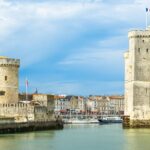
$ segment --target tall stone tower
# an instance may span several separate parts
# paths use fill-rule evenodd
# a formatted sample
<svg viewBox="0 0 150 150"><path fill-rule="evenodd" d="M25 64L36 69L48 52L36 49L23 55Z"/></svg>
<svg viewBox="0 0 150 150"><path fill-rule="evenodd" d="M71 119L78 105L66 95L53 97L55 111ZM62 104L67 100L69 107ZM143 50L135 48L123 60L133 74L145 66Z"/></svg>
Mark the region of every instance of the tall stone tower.
<svg viewBox="0 0 150 150"><path fill-rule="evenodd" d="M149 126L150 128L150 29L146 29L148 30L135 30L131 31L128 33L129 41L129 50L124 54L125 62L125 116L127 116L131 119L128 120L130 120L128 125L132 127L141 127Z"/></svg>
<svg viewBox="0 0 150 150"><path fill-rule="evenodd" d="M18 69L20 65L20 60L16 59L9 58L5 57L0 57L0 103L17 103L18 101Z"/></svg>

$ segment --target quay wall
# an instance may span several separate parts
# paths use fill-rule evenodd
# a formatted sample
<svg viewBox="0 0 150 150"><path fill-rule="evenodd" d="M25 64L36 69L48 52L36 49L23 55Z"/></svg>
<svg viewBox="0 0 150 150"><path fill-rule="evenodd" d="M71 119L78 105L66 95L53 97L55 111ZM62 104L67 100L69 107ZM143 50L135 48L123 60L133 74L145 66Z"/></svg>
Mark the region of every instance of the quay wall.
<svg viewBox="0 0 150 150"><path fill-rule="evenodd" d="M0 124L0 134L15 133L24 132L37 131L44 130L59 129L63 129L63 122L61 120L57 120L55 121L44 121L46 122L42 121L27 122L17 123L10 123Z"/></svg>
<svg viewBox="0 0 150 150"><path fill-rule="evenodd" d="M128 116L124 116L123 119L123 128L150 128L150 119L130 119L130 117Z"/></svg>

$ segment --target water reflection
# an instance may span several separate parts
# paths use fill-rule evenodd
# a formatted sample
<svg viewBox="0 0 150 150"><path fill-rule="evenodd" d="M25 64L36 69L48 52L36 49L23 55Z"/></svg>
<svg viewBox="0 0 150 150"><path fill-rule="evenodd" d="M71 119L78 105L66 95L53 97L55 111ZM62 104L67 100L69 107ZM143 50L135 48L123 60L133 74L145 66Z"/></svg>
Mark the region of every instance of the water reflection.
<svg viewBox="0 0 150 150"><path fill-rule="evenodd" d="M101 126L98 124L67 124L63 127L66 129L70 128L71 129L76 129L81 128L79 129L84 128L97 128Z"/></svg>
<svg viewBox="0 0 150 150"><path fill-rule="evenodd" d="M42 150L46 149L53 148L53 144L49 145L44 144L44 142L48 142L48 140L52 140L55 136L55 131L46 131L42 132L32 132L28 133L14 134L10 134L0 135L0 149L8 150L12 149L10 150L32 150L36 149L37 150L41 150L41 147L44 149Z"/></svg>
<svg viewBox="0 0 150 150"><path fill-rule="evenodd" d="M19 134L14 134L0 135L0 149L9 150L64 150L149 150L150 144L150 129L122 129L122 126L117 124L105 125L94 124L90 125L86 124L88 125L65 125L64 130L46 131L38 132L34 132Z"/></svg>
<svg viewBox="0 0 150 150"><path fill-rule="evenodd" d="M124 130L124 134L127 144L126 142L125 149L126 150L149 150L150 148L150 129L126 129Z"/></svg>

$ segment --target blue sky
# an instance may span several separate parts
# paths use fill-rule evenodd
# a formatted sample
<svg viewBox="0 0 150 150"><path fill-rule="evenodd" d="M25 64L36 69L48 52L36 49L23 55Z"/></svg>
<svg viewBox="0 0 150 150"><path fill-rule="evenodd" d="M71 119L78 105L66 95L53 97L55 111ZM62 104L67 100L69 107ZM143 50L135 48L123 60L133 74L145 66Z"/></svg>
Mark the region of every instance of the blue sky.
<svg viewBox="0 0 150 150"><path fill-rule="evenodd" d="M148 1L136 0L0 0L0 55L2 55L21 59L20 74L20 92L25 91L25 79L27 76L29 83L29 91L34 92L36 87L40 93L72 94L85 95L94 94L98 95L115 94L123 94L124 90L124 63L123 54L128 48L128 41L127 34L130 29L137 28L145 29L145 8L148 4Z"/></svg>

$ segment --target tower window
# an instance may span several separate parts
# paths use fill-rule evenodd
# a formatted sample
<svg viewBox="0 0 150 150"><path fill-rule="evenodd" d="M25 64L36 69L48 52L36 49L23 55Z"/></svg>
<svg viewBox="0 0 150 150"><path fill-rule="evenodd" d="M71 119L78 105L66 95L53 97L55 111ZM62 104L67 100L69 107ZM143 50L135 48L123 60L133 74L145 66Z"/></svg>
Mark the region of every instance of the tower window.
<svg viewBox="0 0 150 150"><path fill-rule="evenodd" d="M5 76L5 81L7 81L7 76Z"/></svg>
<svg viewBox="0 0 150 150"><path fill-rule="evenodd" d="M144 43L144 40L141 41Z"/></svg>
<svg viewBox="0 0 150 150"><path fill-rule="evenodd" d="M138 48L138 52L140 53L140 48Z"/></svg>
<svg viewBox="0 0 150 150"><path fill-rule="evenodd" d="M5 91L0 91L0 96L5 95Z"/></svg>
<svg viewBox="0 0 150 150"><path fill-rule="evenodd" d="M148 49L146 49L147 54L148 53Z"/></svg>

